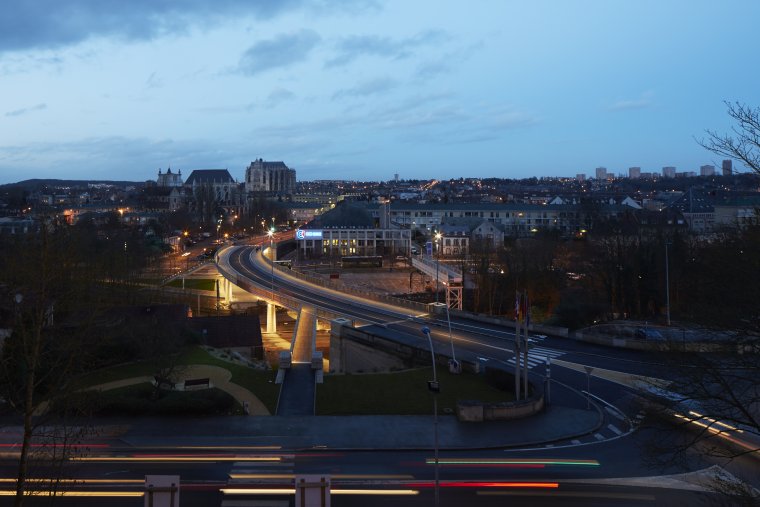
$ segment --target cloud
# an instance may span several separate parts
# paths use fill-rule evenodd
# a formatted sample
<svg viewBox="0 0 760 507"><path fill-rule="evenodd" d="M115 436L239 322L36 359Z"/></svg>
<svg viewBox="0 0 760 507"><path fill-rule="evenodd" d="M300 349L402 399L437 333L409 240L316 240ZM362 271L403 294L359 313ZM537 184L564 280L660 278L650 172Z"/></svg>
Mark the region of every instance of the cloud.
<svg viewBox="0 0 760 507"><path fill-rule="evenodd" d="M15 117L24 115L32 112L39 111L47 109L47 104L43 103L40 103L33 106L29 107L6 112L3 116L10 117Z"/></svg>
<svg viewBox="0 0 760 507"><path fill-rule="evenodd" d="M540 123L539 117L527 113L516 111L503 111L495 114L488 120L488 124L491 129L498 130L506 130L531 126Z"/></svg>
<svg viewBox="0 0 760 507"><path fill-rule="evenodd" d="M448 39L448 35L444 31L434 30L428 30L407 38L395 40L390 38L371 35L345 37L336 44L337 55L326 62L325 67L344 66L362 56L370 55L390 59L402 59L411 56L415 48L440 43Z"/></svg>
<svg viewBox="0 0 760 507"><path fill-rule="evenodd" d="M339 90L333 94L333 100L344 98L359 97L364 97L383 93L397 86L398 83L390 78L384 77L362 82L353 87Z"/></svg>
<svg viewBox="0 0 760 507"><path fill-rule="evenodd" d="M284 67L305 60L310 52L317 46L321 39L317 33L311 30L304 29L290 34L282 34L272 39L259 41L252 46L241 56L238 69L242 74L253 75L279 67Z"/></svg>
<svg viewBox="0 0 760 507"><path fill-rule="evenodd" d="M195 111L204 114L210 114L217 115L221 114L228 115L237 115L249 113L257 108L256 103L249 103L245 104L210 105L198 107L193 109Z"/></svg>
<svg viewBox="0 0 760 507"><path fill-rule="evenodd" d="M145 86L150 89L159 88L163 87L163 81L154 70L146 80Z"/></svg>
<svg viewBox="0 0 760 507"><path fill-rule="evenodd" d="M398 112L395 114L384 115L380 117L380 127L394 129L408 127L416 127L430 125L436 125L449 124L469 119L467 115L457 108L450 106L443 106L430 109L413 110L406 112Z"/></svg>
<svg viewBox="0 0 760 507"><path fill-rule="evenodd" d="M270 93L266 100L266 105L270 108L275 107L280 104L287 101L293 100L296 96L293 92L289 90L284 88L278 87Z"/></svg>
<svg viewBox="0 0 760 507"><path fill-rule="evenodd" d="M650 107L653 103L653 92L644 92L640 98L631 100L620 100L607 105L605 108L608 111L619 111L639 109Z"/></svg>
<svg viewBox="0 0 760 507"><path fill-rule="evenodd" d="M446 61L440 60L438 61L429 61L421 63L417 68L415 73L415 77L422 80L428 80L439 75L447 73L451 71L451 65Z"/></svg>
<svg viewBox="0 0 760 507"><path fill-rule="evenodd" d="M45 54L16 56L12 55L3 55L0 49L0 75L9 75L29 72L36 69L44 67L58 67L59 69L64 62L63 58L57 55L43 55Z"/></svg>
<svg viewBox="0 0 760 507"><path fill-rule="evenodd" d="M507 107L495 108L485 105L465 110L449 105L442 105L430 110L422 111L399 118L395 124L388 124L387 127L407 127L399 139L405 143L420 143L440 145L466 144L493 141L506 138L509 131L526 129L541 123L539 116Z"/></svg>
<svg viewBox="0 0 760 507"><path fill-rule="evenodd" d="M271 2L263 0L249 2L244 0L219 0L212 2L193 0L178 2L167 0L131 0L127 2L120 0L38 0L33 2L21 1L5 2L0 20L0 52L66 46L78 43L95 36L116 36L129 40L151 39L162 34L186 30L189 25L201 22L209 24L223 16L250 11L262 16L270 16L294 3L293 1Z"/></svg>
<svg viewBox="0 0 760 507"><path fill-rule="evenodd" d="M150 40L168 34L185 32L194 27L211 27L227 19L250 15L260 19L268 19L296 9L306 9L318 15L340 12L357 14L378 8L376 0L216 0L212 2L204 0L8 0L3 3L0 18L0 53L36 49L51 49L74 45L95 37L116 37L127 41Z"/></svg>
<svg viewBox="0 0 760 507"><path fill-rule="evenodd" d="M183 175L188 175L192 169L206 167L228 167L234 176L243 170L243 161L247 158L250 147L246 141L238 143L189 139L183 140L138 138L114 136L89 138L67 142L42 142L13 146L0 146L0 177L7 182L23 180L31 176L41 178L57 178L64 177L74 179L102 179L143 181L148 178L155 179L158 167L170 166L182 170Z"/></svg>

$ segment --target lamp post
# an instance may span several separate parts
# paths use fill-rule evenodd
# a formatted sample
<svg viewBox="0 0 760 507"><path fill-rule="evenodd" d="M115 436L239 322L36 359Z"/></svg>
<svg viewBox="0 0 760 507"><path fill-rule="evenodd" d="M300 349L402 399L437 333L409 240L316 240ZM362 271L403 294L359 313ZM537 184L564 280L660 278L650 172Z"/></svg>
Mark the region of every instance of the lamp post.
<svg viewBox="0 0 760 507"><path fill-rule="evenodd" d="M274 257L273 242L273 238L275 231L274 227L273 227L266 232L269 237L270 241L270 252L271 274L271 294L272 300L274 303Z"/></svg>
<svg viewBox="0 0 760 507"><path fill-rule="evenodd" d="M434 492L435 502L435 507L439 506L439 477L438 436L437 400L437 395L440 391L439 385L437 379L434 349L429 327L425 326L420 331L427 336L430 348L432 361L433 373L433 381L428 381L428 388L433 394L434 435L434 464L435 486Z"/></svg>
<svg viewBox="0 0 760 507"><path fill-rule="evenodd" d="M435 299L436 305L439 301L439 267L440 247L439 242L442 236L440 232L437 232L434 237L435 237L436 249L436 278L435 295Z"/></svg>

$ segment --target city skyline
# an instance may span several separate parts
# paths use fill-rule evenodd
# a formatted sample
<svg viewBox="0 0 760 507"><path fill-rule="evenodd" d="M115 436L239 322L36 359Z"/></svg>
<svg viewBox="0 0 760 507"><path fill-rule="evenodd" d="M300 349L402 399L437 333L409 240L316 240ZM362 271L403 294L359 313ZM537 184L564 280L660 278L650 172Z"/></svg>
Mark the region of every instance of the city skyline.
<svg viewBox="0 0 760 507"><path fill-rule="evenodd" d="M549 2L525 5L514 2L484 2L463 8L454 3L377 1L307 2L187 2L179 9L171 2L104 3L87 0L11 2L0 22L0 184L32 178L142 180L155 179L158 169L226 168L239 180L254 159L281 160L297 171L299 180L334 179L384 181L398 173L401 179L445 179L466 176L511 178L592 175L598 166L614 174L626 174L630 166L659 174L665 166L699 173L701 165L721 166L718 158L695 143L705 129L730 130L723 100L759 105L753 62L752 20L760 13L760 5L741 0L719 5L705 2Z"/></svg>

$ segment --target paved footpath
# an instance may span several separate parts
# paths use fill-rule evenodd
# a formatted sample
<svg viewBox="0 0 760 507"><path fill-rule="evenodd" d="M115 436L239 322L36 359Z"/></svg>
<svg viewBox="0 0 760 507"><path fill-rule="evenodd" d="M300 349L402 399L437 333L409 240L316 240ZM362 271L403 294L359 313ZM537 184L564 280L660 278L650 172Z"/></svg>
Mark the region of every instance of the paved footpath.
<svg viewBox="0 0 760 507"><path fill-rule="evenodd" d="M226 392L232 396L244 407L247 403L249 415L269 415L270 413L264 404L250 391L230 381L232 376L230 371L222 367L209 365L191 365L182 369L177 379L178 384L189 379L208 378L211 386ZM97 385L90 388L99 391L104 391L154 381L151 376L140 376Z"/></svg>

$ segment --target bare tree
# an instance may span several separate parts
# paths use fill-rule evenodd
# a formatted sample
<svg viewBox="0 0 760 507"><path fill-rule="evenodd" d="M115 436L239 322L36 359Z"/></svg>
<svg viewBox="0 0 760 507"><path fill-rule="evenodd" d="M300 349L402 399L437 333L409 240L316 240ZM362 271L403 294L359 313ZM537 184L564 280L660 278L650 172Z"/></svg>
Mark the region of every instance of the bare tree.
<svg viewBox="0 0 760 507"><path fill-rule="evenodd" d="M0 359L2 394L11 408L20 414L23 422L22 443L19 456L15 505L21 505L26 491L31 462L58 445L49 446L49 442L69 443L72 435L66 431L51 432L46 423L54 417L74 415L73 407L58 403L65 398L70 377L78 373L90 349L87 344L87 321L93 319L95 306L87 286L95 279L85 258L78 250L80 243L68 226L49 222L43 223L38 233L32 233L6 242L2 254L4 261L0 270L0 279L5 287L7 300L12 302L14 316L11 334L5 342ZM73 326L70 319L75 310L87 308L86 317ZM56 452L60 455L61 446Z"/></svg>
<svg viewBox="0 0 760 507"><path fill-rule="evenodd" d="M130 263L114 267L108 263L108 253L122 254L126 240L120 235L110 234L100 242L92 239L99 237L91 227L73 227L49 217L40 217L40 228L27 234L5 237L0 244L0 306L10 311L11 334L5 339L0 352L0 395L8 407L20 417L22 428L22 440L18 458L15 505L22 505L25 495L44 489L45 494L54 494L62 487L56 476L48 474L46 479L35 478L37 470L60 471L70 453L82 448L74 444L89 435L91 428L84 422L91 411L88 398L77 394L74 379L98 364L97 355L103 339L96 331L98 320L111 298L120 299L109 292L119 275L127 274L131 267Z"/></svg>
<svg viewBox="0 0 760 507"><path fill-rule="evenodd" d="M737 123L731 127L732 133L722 134L712 130L706 130L707 137L697 141L701 146L719 155L728 157L742 161L746 166L756 173L760 175L760 107L753 108L738 102L733 103L726 101L728 115Z"/></svg>

